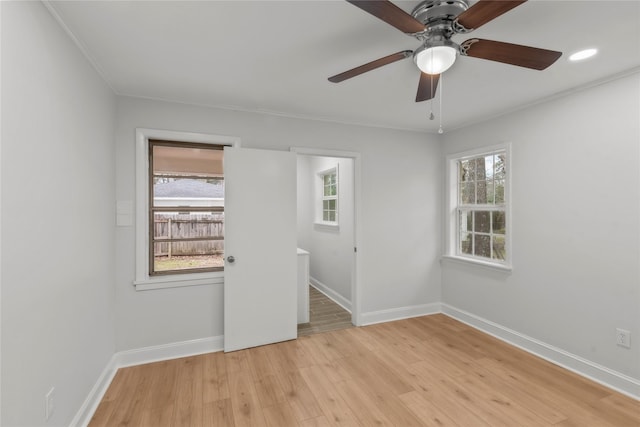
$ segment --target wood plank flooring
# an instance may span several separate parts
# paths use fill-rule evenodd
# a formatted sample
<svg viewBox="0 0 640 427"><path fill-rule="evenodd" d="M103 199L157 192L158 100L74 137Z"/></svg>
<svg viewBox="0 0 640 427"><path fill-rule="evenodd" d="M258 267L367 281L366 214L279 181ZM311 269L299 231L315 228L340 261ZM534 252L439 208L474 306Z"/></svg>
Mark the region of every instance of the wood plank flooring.
<svg viewBox="0 0 640 427"><path fill-rule="evenodd" d="M322 293L312 286L309 286L309 300L310 314L309 318L310 322L298 325L298 337L305 336L321 332L326 332L353 327L351 320L351 314Z"/></svg>
<svg viewBox="0 0 640 427"><path fill-rule="evenodd" d="M90 427L107 426L316 426L552 426L565 427L640 426L640 403L475 330L444 315L434 315L393 322L321 333L286 342L229 353L220 352L119 369L90 423Z"/></svg>

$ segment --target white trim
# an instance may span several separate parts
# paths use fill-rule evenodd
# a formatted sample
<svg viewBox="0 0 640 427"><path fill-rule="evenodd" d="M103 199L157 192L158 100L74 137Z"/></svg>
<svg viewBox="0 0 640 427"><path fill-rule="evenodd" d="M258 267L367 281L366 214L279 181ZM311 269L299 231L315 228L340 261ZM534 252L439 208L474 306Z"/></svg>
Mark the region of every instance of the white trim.
<svg viewBox="0 0 640 427"><path fill-rule="evenodd" d="M136 291L142 291L158 289L163 289L190 286L224 284L224 276L222 272L217 272L213 273L194 273L193 276L183 275L159 276L158 278L142 281L133 281Z"/></svg>
<svg viewBox="0 0 640 427"><path fill-rule="evenodd" d="M619 392L640 401L640 381L636 379L543 342L493 322L447 304L442 303L442 313L505 342L546 360L559 366Z"/></svg>
<svg viewBox="0 0 640 427"><path fill-rule="evenodd" d="M372 312L362 313L362 326L399 320L416 317L441 313L441 303L428 303L430 304L425 304L387 309Z"/></svg>
<svg viewBox="0 0 640 427"><path fill-rule="evenodd" d="M456 261L465 262L472 265L480 265L484 267L491 267L497 270L511 271L513 258L512 249L513 228L512 221L512 172L513 167L510 142L503 143L474 149L462 152L446 155L445 174L445 209L444 218L445 222L443 247L444 251L443 258L451 259ZM471 257L464 257L457 254L458 229L457 224L458 190L458 178L457 161L477 157L497 152L504 151L506 164L505 187L505 197L506 233L505 240L506 258L505 262L499 262Z"/></svg>
<svg viewBox="0 0 640 427"><path fill-rule="evenodd" d="M105 83L114 93L118 94L104 70L99 64L93 56L89 54L89 50L73 32L66 23L58 10L54 7L55 1L53 0L41 0L43 4L56 21L80 51Z"/></svg>
<svg viewBox="0 0 640 427"><path fill-rule="evenodd" d="M345 310L352 314L351 306L351 302L341 295L318 280L310 276L309 279L311 285L317 290L322 293Z"/></svg>
<svg viewBox="0 0 640 427"><path fill-rule="evenodd" d="M361 309L362 293L360 281L360 277L362 277L361 266L358 261L359 254L362 250L361 240L362 232L361 226L362 222L361 193L362 184L361 177L361 155L357 152L301 147L291 147L290 151L294 152L300 155L322 156L340 158L352 158L354 163L354 247L358 251L354 251L351 284L351 303L352 323L356 326L362 326Z"/></svg>
<svg viewBox="0 0 640 427"><path fill-rule="evenodd" d="M313 223L314 229L319 230L333 232L339 232L340 228L339 224L334 222L315 222Z"/></svg>
<svg viewBox="0 0 640 427"><path fill-rule="evenodd" d="M144 290L199 285L210 283L219 283L223 273L215 272L153 277L149 276L148 267L148 208L148 198L149 194L148 183L148 149L149 139L157 139L170 141L191 142L239 147L241 142L239 137L188 132L141 128L136 128L135 157L136 197L135 204L136 246L135 259L136 273L134 282L135 290Z"/></svg>
<svg viewBox="0 0 640 427"><path fill-rule="evenodd" d="M221 334L220 336L211 337L179 342L147 347L119 352L114 355L117 367L125 367L191 356L215 352L223 350L224 338Z"/></svg>
<svg viewBox="0 0 640 427"><path fill-rule="evenodd" d="M70 424L71 427L86 427L89 423L104 396L118 369L126 367L161 361L221 351L223 347L223 336L211 337L142 348L115 353L109 361L77 413Z"/></svg>
<svg viewBox="0 0 640 427"><path fill-rule="evenodd" d="M113 379L118 369L115 363L115 355L111 357L111 358L104 369L70 424L71 427L80 426L84 427L88 425L99 405Z"/></svg>
<svg viewBox="0 0 640 427"><path fill-rule="evenodd" d="M450 255L444 255L441 257L441 261L446 262L451 262L466 265L478 266L484 268L503 272L507 274L511 273L513 269L510 265L506 265L488 262L477 258L468 258Z"/></svg>

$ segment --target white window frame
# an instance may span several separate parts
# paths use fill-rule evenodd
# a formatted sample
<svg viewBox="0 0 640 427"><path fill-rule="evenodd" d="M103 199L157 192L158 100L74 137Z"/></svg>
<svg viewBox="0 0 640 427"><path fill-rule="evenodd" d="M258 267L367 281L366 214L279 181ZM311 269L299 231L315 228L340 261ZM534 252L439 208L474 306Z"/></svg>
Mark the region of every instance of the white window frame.
<svg viewBox="0 0 640 427"><path fill-rule="evenodd" d="M317 173L318 180L316 210L316 219L315 224L324 227L338 229L339 227L339 213L340 205L339 201L340 191L339 165L337 163L335 166ZM324 177L331 174L335 174L336 178L336 196L324 196ZM325 200L335 200L336 204L335 214L336 214L335 221L328 221L324 220L324 209L323 205Z"/></svg>
<svg viewBox="0 0 640 427"><path fill-rule="evenodd" d="M134 284L136 290L147 290L187 286L224 283L224 272L222 271L175 274L163 276L150 276L149 271L149 203L149 166L148 153L150 139L220 145L239 147L241 141L239 137L141 128L136 128L136 199L135 203L136 207L135 218L136 251L135 255L136 269Z"/></svg>
<svg viewBox="0 0 640 427"><path fill-rule="evenodd" d="M445 231L445 248L444 259L477 265L511 272L513 255L512 250L512 238L513 233L511 207L512 201L511 193L512 183L512 176L511 143L503 143L495 145L448 155L446 159L446 205L445 220L446 224ZM505 203L504 207L505 215L505 247L506 255L504 261L463 254L458 252L460 233L458 219L459 200L458 169L458 162L469 159L499 153L505 154L506 173L505 178ZM486 210L493 210L488 205Z"/></svg>

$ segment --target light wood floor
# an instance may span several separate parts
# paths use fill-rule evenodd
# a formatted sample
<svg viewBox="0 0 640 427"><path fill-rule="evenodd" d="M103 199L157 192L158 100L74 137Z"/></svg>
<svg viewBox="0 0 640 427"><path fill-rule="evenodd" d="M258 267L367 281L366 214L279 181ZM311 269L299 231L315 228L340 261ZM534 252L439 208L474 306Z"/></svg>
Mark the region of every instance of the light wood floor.
<svg viewBox="0 0 640 427"><path fill-rule="evenodd" d="M317 334L292 341L225 354L221 352L126 368L119 370L90 423L91 427L120 425L157 427L166 426L364 426L385 425L408 426L582 426L640 426L640 403L508 345L443 315L433 315L394 322Z"/></svg>
<svg viewBox="0 0 640 427"><path fill-rule="evenodd" d="M305 336L321 332L325 332L348 328L353 326L351 322L351 314L314 287L309 286L309 300L310 314L309 318L310 322L298 325L298 337Z"/></svg>

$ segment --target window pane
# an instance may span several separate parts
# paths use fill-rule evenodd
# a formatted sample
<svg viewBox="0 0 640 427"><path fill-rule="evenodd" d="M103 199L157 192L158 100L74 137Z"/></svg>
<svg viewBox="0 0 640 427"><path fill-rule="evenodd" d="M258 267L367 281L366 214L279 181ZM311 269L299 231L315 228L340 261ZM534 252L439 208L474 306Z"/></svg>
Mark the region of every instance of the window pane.
<svg viewBox="0 0 640 427"><path fill-rule="evenodd" d="M491 155L485 157L485 176L487 180L488 181L493 178L494 172L493 168L494 166L494 157L495 156Z"/></svg>
<svg viewBox="0 0 640 427"><path fill-rule="evenodd" d="M335 196L337 193L337 178L335 173L323 175L323 192L324 196Z"/></svg>
<svg viewBox="0 0 640 427"><path fill-rule="evenodd" d="M505 245L505 235L494 235L493 238L493 253L492 255L493 259L496 259L504 261L506 256Z"/></svg>
<svg viewBox="0 0 640 427"><path fill-rule="evenodd" d="M490 211L476 211L475 215L474 232L490 233Z"/></svg>
<svg viewBox="0 0 640 427"><path fill-rule="evenodd" d="M174 256L170 257L166 256L160 256L154 257L154 272L158 272L173 271L177 270L181 271L193 269L202 269L217 268L221 269L224 267L223 254L216 254L214 255L184 256Z"/></svg>
<svg viewBox="0 0 640 427"><path fill-rule="evenodd" d="M474 254L477 256L489 258L491 257L491 251L490 247L491 241L491 237L487 235L481 235L475 234L474 239Z"/></svg>
<svg viewBox="0 0 640 427"><path fill-rule="evenodd" d="M488 202L487 189L487 181L478 181L477 184L477 192L476 203L479 204L487 204Z"/></svg>
<svg viewBox="0 0 640 427"><path fill-rule="evenodd" d="M154 215L154 272L160 272L174 270L183 270L205 268L223 267L224 240L224 213L214 213L210 214L193 212L188 214L177 214L159 213ZM189 239L191 238L211 238L211 240L204 240L192 241L188 240L175 242L161 241L168 239Z"/></svg>
<svg viewBox="0 0 640 427"><path fill-rule="evenodd" d="M223 159L224 153L221 146L209 146L193 147L158 145L152 145L153 165L153 175L160 175L183 176L208 176L215 177L223 175Z"/></svg>
<svg viewBox="0 0 640 427"><path fill-rule="evenodd" d="M486 178L485 163L485 157L479 157L475 159L469 161L472 162L475 160L476 166L476 174L475 179L478 181L485 180Z"/></svg>
<svg viewBox="0 0 640 427"><path fill-rule="evenodd" d="M329 217L328 221L333 222L337 221L336 220L336 212L334 211L329 211L328 213L328 217Z"/></svg>
<svg viewBox="0 0 640 427"><path fill-rule="evenodd" d="M461 253L471 255L472 253L472 234L470 233L461 233L460 244L460 251Z"/></svg>
<svg viewBox="0 0 640 427"><path fill-rule="evenodd" d="M487 199L486 203L490 204L494 204L494 193L495 187L494 188L494 183L495 182L487 180Z"/></svg>
<svg viewBox="0 0 640 427"><path fill-rule="evenodd" d="M475 161L464 160L459 162L459 182L467 182L475 180Z"/></svg>
<svg viewBox="0 0 640 427"><path fill-rule="evenodd" d="M224 183L222 179L218 178L190 178L168 177L154 177L153 194L153 198L154 206L223 206L224 194Z"/></svg>
<svg viewBox="0 0 640 427"><path fill-rule="evenodd" d="M493 233L501 234L505 234L506 226L505 215L505 211L493 211L492 214L492 219Z"/></svg>
<svg viewBox="0 0 640 427"><path fill-rule="evenodd" d="M181 213L167 213L163 212L154 214L154 239L168 239L209 238L220 238L224 237L224 213L220 212L212 213L193 212Z"/></svg>
<svg viewBox="0 0 640 427"><path fill-rule="evenodd" d="M459 215L459 230L462 232L472 231L473 230L472 225L473 225L472 220L472 214L474 214L470 211L461 211Z"/></svg>
<svg viewBox="0 0 640 427"><path fill-rule="evenodd" d="M505 181L503 180L496 180L495 183L495 203L497 204L501 204L505 202Z"/></svg>
<svg viewBox="0 0 640 427"><path fill-rule="evenodd" d="M494 159L495 179L502 179L506 178L506 171L505 156L504 154L500 154L495 156Z"/></svg>
<svg viewBox="0 0 640 427"><path fill-rule="evenodd" d="M475 182L469 182L467 183L462 183L460 187L460 204L475 204Z"/></svg>

